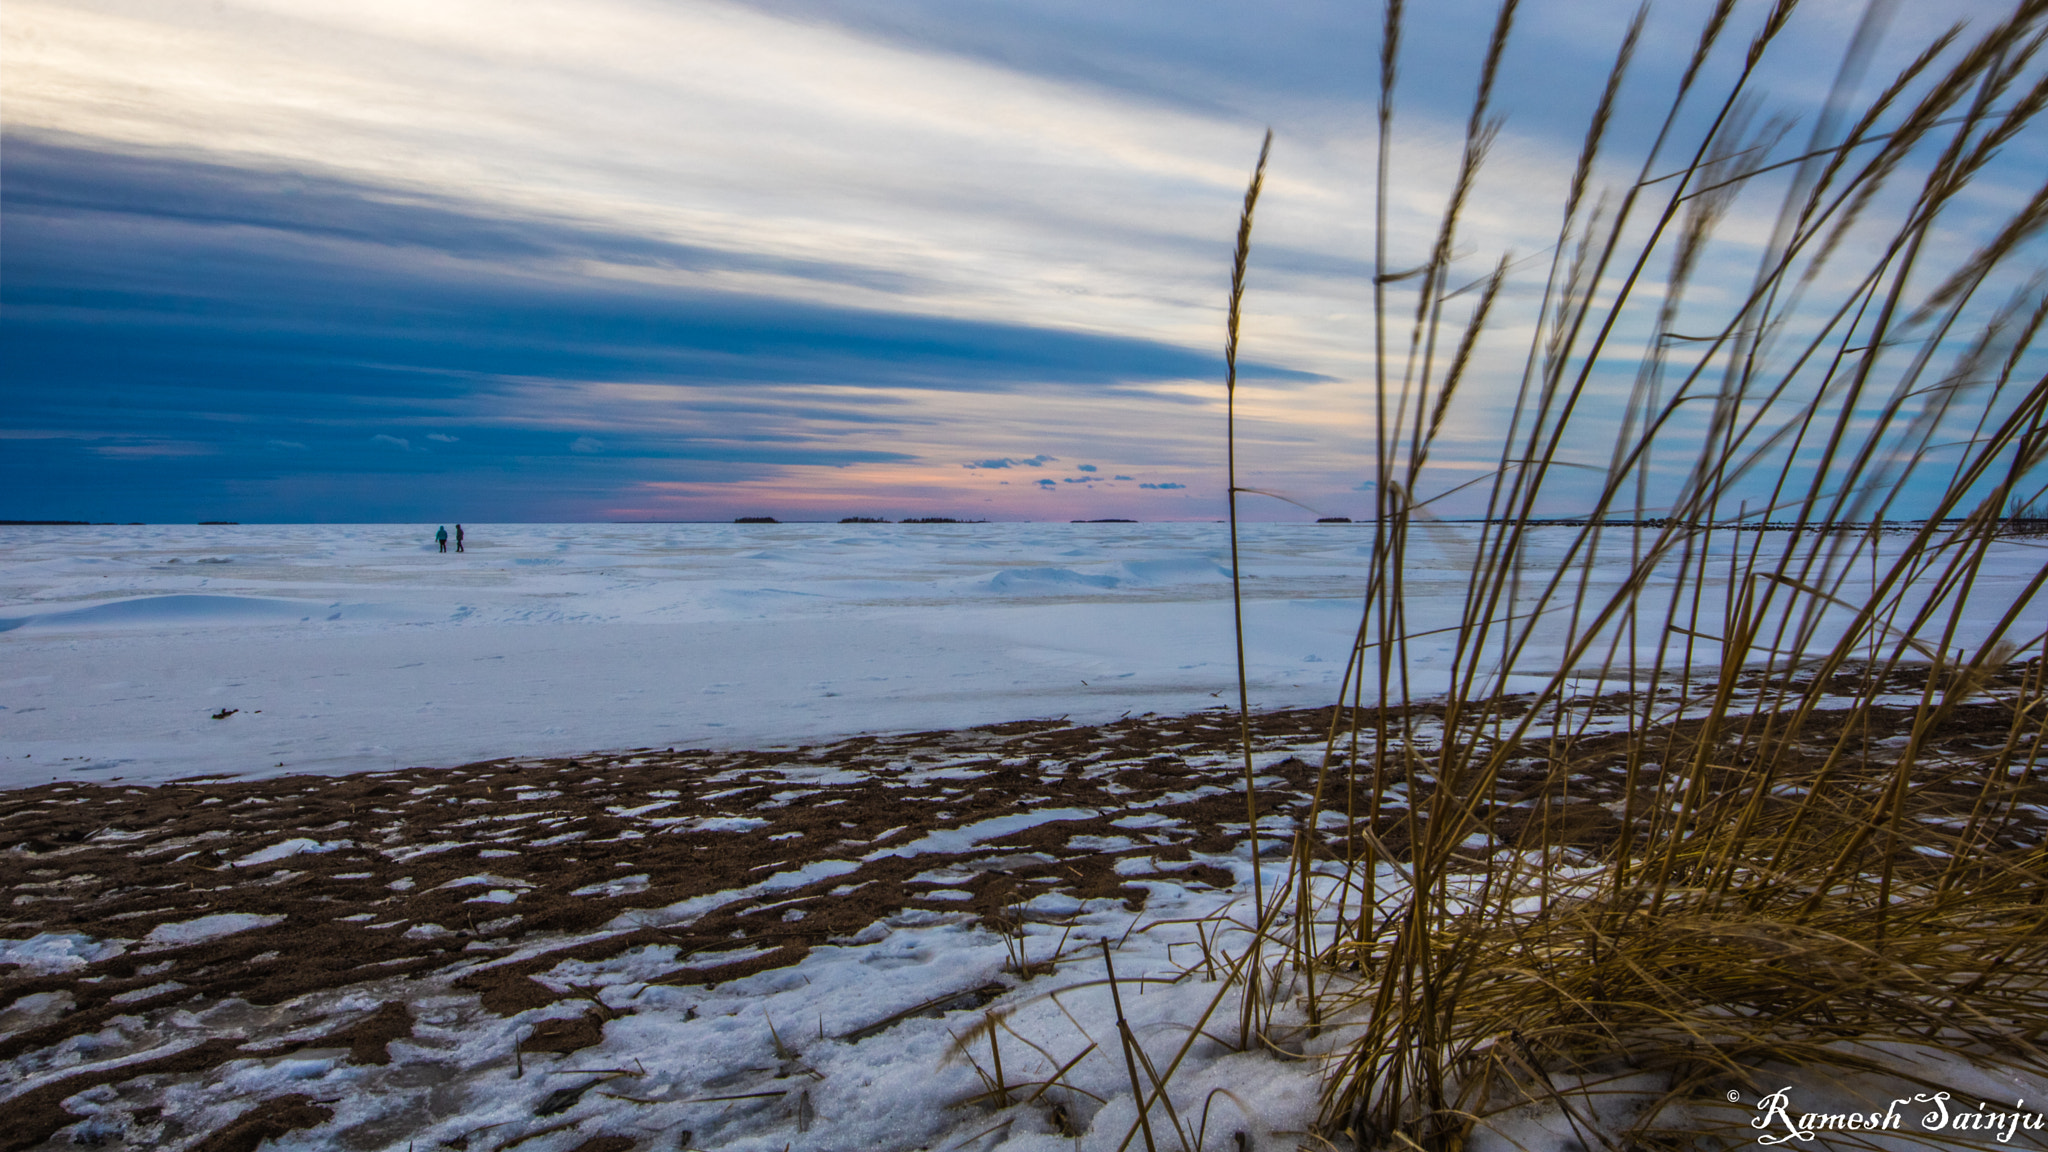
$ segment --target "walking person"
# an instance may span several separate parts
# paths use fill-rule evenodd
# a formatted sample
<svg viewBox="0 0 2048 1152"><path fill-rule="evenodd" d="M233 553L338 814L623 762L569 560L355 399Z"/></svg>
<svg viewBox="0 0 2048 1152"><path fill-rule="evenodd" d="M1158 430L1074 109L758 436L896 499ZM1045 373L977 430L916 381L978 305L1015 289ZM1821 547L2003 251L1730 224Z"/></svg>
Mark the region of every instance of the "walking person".
<svg viewBox="0 0 2048 1152"><path fill-rule="evenodd" d="M435 534L435 538L439 546L439 550L442 554L447 552L448 533L445 526L440 526Z"/></svg>
<svg viewBox="0 0 2048 1152"><path fill-rule="evenodd" d="M455 537L456 546L455 551L460 554L465 551L464 543L465 533L462 525L459 522L456 526Z"/></svg>

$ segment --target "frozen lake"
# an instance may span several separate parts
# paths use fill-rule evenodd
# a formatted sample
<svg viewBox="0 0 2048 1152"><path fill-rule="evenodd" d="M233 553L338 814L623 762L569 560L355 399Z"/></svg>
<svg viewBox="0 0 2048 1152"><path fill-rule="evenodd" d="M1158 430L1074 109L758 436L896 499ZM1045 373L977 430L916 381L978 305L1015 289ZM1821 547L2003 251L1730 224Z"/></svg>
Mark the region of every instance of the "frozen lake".
<svg viewBox="0 0 2048 1152"><path fill-rule="evenodd" d="M1127 712L1182 712L1235 702L1226 526L1216 524L731 525L473 525L467 553L437 553L430 525L0 527L0 787L66 778L157 780L211 773L335 772L644 746L735 747L1053 716L1102 721ZM1327 704L1334 698L1358 612L1371 526L1258 524L1244 528L1250 675L1255 708ZM1407 566L1412 632L1451 625L1462 596L1473 526L1424 526ZM2040 568L2041 547L2001 542L1975 594L1989 601ZM1451 639L1444 634L1413 649L1420 691ZM1537 648L1515 670L1540 675L1555 654Z"/></svg>
<svg viewBox="0 0 2048 1152"><path fill-rule="evenodd" d="M0 782L14 786L64 775L158 779L212 772L342 771L619 747L784 743L864 731L952 727L1039 716L1112 718L1126 711L1193 710L1235 695L1223 525L573 525L470 526L468 552L438 554L430 526L3 527L0 541ZM1254 673L1263 706L1327 701L1347 650L1366 529L1341 526L1255 526L1247 563L1257 595Z"/></svg>

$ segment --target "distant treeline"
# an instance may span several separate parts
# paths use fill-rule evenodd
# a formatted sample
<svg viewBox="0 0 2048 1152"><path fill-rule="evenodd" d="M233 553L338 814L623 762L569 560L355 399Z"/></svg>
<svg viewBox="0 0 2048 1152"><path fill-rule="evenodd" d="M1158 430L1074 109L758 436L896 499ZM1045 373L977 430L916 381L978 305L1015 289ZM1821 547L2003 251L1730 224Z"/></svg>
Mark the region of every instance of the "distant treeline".
<svg viewBox="0 0 2048 1152"><path fill-rule="evenodd" d="M920 517L901 520L902 524L972 524L987 523L986 519L978 520L964 520L946 517ZM839 519L838 524L886 524L891 522L885 518L852 516ZM775 518L767 516L743 516L735 518L734 523L745 524L775 524L780 522Z"/></svg>

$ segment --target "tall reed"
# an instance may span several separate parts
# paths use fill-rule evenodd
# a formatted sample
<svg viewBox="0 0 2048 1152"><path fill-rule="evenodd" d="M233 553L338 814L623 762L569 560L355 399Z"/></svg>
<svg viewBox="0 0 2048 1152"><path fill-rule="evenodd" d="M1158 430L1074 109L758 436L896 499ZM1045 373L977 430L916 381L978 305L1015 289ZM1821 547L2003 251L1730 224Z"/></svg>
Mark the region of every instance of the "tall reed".
<svg viewBox="0 0 2048 1152"><path fill-rule="evenodd" d="M1457 167L1433 236L1397 235L1389 219L1405 9L1386 0L1379 77L1370 467L1375 512L1362 608L1315 803L1295 834L1288 891L1261 889L1258 943L1300 972L1310 1034L1332 1052L1324 1125L1362 1144L1456 1150L1514 1106L1536 1101L1614 1147L1697 1125L1703 1084L1741 1093L1765 1063L1871 1069L1878 1041L2048 1073L2048 873L2038 812L2048 644L2038 600L2048 566L1988 594L1979 579L2007 532L2040 507L2048 459L2048 381L2030 350L2048 312L2037 237L2048 223L2048 184L2013 197L2002 158L2039 148L2048 1L2024 0L1984 28L1947 30L1861 99L1892 5L1874 0L1840 51L1835 83L1801 140L1788 119L1760 118L1762 68L1784 49L1797 1L1706 7L1683 66L1639 76L1645 12L1624 27L1561 200L1540 284L1520 286L1512 253L1465 272L1457 254L1502 125L1495 94L1520 11L1503 0L1484 53ZM1445 498L1476 504L1447 681L1419 684L1406 573ZM1267 158L1263 148L1241 218L1230 304L1232 542L1236 560L1235 355L1252 220ZM1531 300L1516 376L1502 380L1496 325L1506 299ZM1646 86L1667 89L1646 141L1616 140L1617 108ZM1624 1125L1597 1104L1595 1084L1625 1080L1648 1099ZM1491 439L1491 464L1477 482L1431 465ZM1250 987L1243 1031L1271 1027L1271 996ZM1598 699L1627 717L1619 738L1587 730ZM1956 744L1961 716L1980 745L1992 714L2005 734L1984 748ZM1245 797L1254 845L1259 821L1247 733ZM1722 228L1736 211L1769 225L1729 240Z"/></svg>

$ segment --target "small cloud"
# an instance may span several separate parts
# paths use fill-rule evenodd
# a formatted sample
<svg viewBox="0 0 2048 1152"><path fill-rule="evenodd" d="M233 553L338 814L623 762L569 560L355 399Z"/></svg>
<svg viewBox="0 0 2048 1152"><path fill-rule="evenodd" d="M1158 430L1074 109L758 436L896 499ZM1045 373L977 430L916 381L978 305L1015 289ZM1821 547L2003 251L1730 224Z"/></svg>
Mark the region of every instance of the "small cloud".
<svg viewBox="0 0 2048 1152"><path fill-rule="evenodd" d="M1013 467L1041 467L1047 463L1056 461L1057 457L1041 454L1030 458L1020 459L1007 457L987 459L968 463L962 466L968 469L1005 469Z"/></svg>
<svg viewBox="0 0 2048 1152"><path fill-rule="evenodd" d="M1071 477L1063 477L1061 482L1068 483L1090 483L1099 479L1099 477L1090 475L1089 476Z"/></svg>
<svg viewBox="0 0 2048 1152"><path fill-rule="evenodd" d="M151 458L202 456L214 454L214 448L208 445L191 442L163 441L143 441L145 442L91 446L90 451L100 455L122 458Z"/></svg>
<svg viewBox="0 0 2048 1152"><path fill-rule="evenodd" d="M1133 480L1133 477L1126 475L1116 475L1112 478L1117 481L1129 481Z"/></svg>
<svg viewBox="0 0 2048 1152"><path fill-rule="evenodd" d="M1034 482L1039 486L1046 489L1057 488L1057 482L1049 478L1045 478Z"/></svg>
<svg viewBox="0 0 2048 1152"><path fill-rule="evenodd" d="M1077 465L1077 471L1088 473L1093 473L1098 471L1097 466L1090 464Z"/></svg>
<svg viewBox="0 0 2048 1152"><path fill-rule="evenodd" d="M454 436L440 433L429 433L426 438L433 441L444 443L454 443L459 442L459 438Z"/></svg>
<svg viewBox="0 0 2048 1152"><path fill-rule="evenodd" d="M1185 488L1185 485L1179 483L1168 482L1164 483L1144 483L1140 484L1140 489L1176 490Z"/></svg>
<svg viewBox="0 0 2048 1152"><path fill-rule="evenodd" d="M604 446L602 442L592 437L586 435L577 437L569 446L570 452L585 454L594 454L604 451Z"/></svg>
<svg viewBox="0 0 2048 1152"><path fill-rule="evenodd" d="M1363 481L1357 485L1353 490L1358 491L1372 491L1376 486L1376 481L1368 479Z"/></svg>
<svg viewBox="0 0 2048 1152"><path fill-rule="evenodd" d="M402 451L413 451L409 440L384 434L375 434L370 439L374 443L395 447Z"/></svg>
<svg viewBox="0 0 2048 1152"><path fill-rule="evenodd" d="M288 450L298 450L303 451L307 446L300 442L278 439L271 439L267 441L267 446L273 449Z"/></svg>

